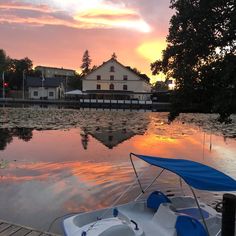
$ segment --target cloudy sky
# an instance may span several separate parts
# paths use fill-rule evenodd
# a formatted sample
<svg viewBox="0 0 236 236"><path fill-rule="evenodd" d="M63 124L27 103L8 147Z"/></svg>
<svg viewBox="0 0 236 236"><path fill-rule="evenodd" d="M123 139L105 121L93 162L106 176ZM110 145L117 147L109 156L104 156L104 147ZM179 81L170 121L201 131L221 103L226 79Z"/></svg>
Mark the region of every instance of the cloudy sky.
<svg viewBox="0 0 236 236"><path fill-rule="evenodd" d="M10 57L17 58L29 57L33 61L34 65L44 65L74 69L78 71L81 64L82 55L86 49L88 49L92 60L92 65L99 65L104 61L108 60L114 51L117 55L119 61L125 65L138 68L141 71L149 75L153 81L157 78L151 76L150 63L159 58L160 58L161 52L165 47L165 38L168 32L168 27L170 18L173 13L169 6L169 0L0 0L0 48L3 48Z"/></svg>

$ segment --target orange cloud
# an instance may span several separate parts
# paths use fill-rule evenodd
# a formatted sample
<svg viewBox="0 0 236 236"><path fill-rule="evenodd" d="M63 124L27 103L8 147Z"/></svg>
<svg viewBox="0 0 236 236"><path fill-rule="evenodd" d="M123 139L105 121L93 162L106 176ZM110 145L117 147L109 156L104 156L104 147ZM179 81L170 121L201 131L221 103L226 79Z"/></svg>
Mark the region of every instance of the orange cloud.
<svg viewBox="0 0 236 236"><path fill-rule="evenodd" d="M52 6L41 5L23 4L15 4L12 3L8 4L1 4L0 7L4 14L1 14L0 22L29 24L38 25L61 25L74 28L82 29L105 28L111 29L112 28L119 28L132 29L141 32L150 32L151 30L150 26L140 17L138 13L131 9L124 9L118 6L113 6L101 4L94 7L92 7L89 5L84 9L77 8L70 12L62 9L58 7L52 8ZM28 11L29 14L32 10L42 14L40 16L38 15L33 16L24 12L24 17L19 11L21 10ZM14 14L11 10L15 10Z"/></svg>
<svg viewBox="0 0 236 236"><path fill-rule="evenodd" d="M47 13L53 12L52 11L48 6L44 5L36 5L20 3L10 3L4 4L6 3L0 3L0 10L3 9L8 10L12 9L19 10L26 10L42 12Z"/></svg>

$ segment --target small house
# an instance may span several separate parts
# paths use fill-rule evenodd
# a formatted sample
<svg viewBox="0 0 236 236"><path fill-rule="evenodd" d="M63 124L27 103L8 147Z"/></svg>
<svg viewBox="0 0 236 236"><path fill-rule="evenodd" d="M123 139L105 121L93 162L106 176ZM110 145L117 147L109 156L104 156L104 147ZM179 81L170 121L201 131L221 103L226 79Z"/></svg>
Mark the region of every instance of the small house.
<svg viewBox="0 0 236 236"><path fill-rule="evenodd" d="M60 99L64 99L65 89L65 79L63 78L51 78L31 77L27 77L27 85L28 89L29 99L53 100Z"/></svg>

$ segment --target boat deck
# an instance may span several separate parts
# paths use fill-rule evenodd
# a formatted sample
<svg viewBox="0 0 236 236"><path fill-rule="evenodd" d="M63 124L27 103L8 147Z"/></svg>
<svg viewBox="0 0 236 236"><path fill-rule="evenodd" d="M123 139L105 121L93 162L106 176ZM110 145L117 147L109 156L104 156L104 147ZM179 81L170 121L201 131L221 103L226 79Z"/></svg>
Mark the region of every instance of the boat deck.
<svg viewBox="0 0 236 236"><path fill-rule="evenodd" d="M2 220L0 220L0 236L58 236L60 235L51 233L47 232L43 232L39 230L36 230L32 228L15 224L10 223Z"/></svg>

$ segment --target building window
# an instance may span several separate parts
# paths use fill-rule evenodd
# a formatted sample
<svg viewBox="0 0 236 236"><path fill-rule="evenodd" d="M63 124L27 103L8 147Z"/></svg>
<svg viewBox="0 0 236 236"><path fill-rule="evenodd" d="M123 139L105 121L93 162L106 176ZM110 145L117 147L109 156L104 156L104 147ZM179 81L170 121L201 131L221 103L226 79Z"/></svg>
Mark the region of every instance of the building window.
<svg viewBox="0 0 236 236"><path fill-rule="evenodd" d="M49 93L49 97L53 97L54 96L54 92L50 91Z"/></svg>
<svg viewBox="0 0 236 236"><path fill-rule="evenodd" d="M127 85L123 85L123 90L127 90L128 89Z"/></svg>
<svg viewBox="0 0 236 236"><path fill-rule="evenodd" d="M111 89L109 90L114 90L114 84L110 84L109 88Z"/></svg>
<svg viewBox="0 0 236 236"><path fill-rule="evenodd" d="M38 96L38 91L34 91L33 94L33 96Z"/></svg>
<svg viewBox="0 0 236 236"><path fill-rule="evenodd" d="M114 80L114 75L110 75L110 80Z"/></svg>
<svg viewBox="0 0 236 236"><path fill-rule="evenodd" d="M97 80L101 80L101 75L97 75Z"/></svg>
<svg viewBox="0 0 236 236"><path fill-rule="evenodd" d="M101 85L99 84L97 84L97 90L101 90Z"/></svg>
<svg viewBox="0 0 236 236"><path fill-rule="evenodd" d="M128 80L128 76L127 75L123 75L123 80Z"/></svg>
<svg viewBox="0 0 236 236"><path fill-rule="evenodd" d="M110 72L115 72L115 70L114 66L111 66L110 68Z"/></svg>

